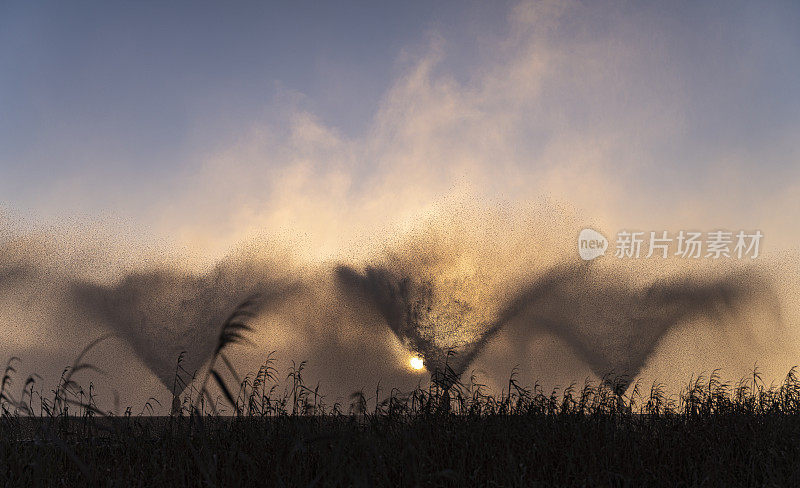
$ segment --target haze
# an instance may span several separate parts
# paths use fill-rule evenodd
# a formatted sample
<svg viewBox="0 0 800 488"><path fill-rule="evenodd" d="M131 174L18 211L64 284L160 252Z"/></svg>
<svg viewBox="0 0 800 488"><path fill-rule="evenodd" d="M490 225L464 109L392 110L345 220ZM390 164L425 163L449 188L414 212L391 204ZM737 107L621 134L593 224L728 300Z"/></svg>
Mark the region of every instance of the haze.
<svg viewBox="0 0 800 488"><path fill-rule="evenodd" d="M408 367L409 357L423 350L375 292L357 283L434 283L433 310L468 302L467 332L436 331L438 348L478 343L464 371L479 371L491 385L501 385L515 364L529 381L566 385L614 366L639 378L679 384L694 373L719 367L734 378L758 363L768 378L778 378L797 362L798 226L800 183L800 7L793 2L747 3L469 2L317 5L313 3L212 5L193 3L111 5L10 2L0 8L0 353L22 358L24 369L54 380L89 341L110 331L117 337L98 348L94 360L109 373L102 382L131 404L161 394L179 352L187 349L192 366L201 368L223 319L238 302L256 291L268 297L255 323L254 347L237 349L238 365L246 372L274 349L282 364L307 359L309 380L341 398L377 383L408 388L428 378ZM758 261L599 260L588 276L575 273L577 233L588 226L612 236L618 230L761 230L765 236ZM672 314L637 304L653 284L668 297L676 283L707 300ZM520 301L534 292L548 304L535 313ZM635 325L630 311L648 317L651 328ZM559 286L536 288L556 276ZM577 302L584 310L564 315Z"/></svg>

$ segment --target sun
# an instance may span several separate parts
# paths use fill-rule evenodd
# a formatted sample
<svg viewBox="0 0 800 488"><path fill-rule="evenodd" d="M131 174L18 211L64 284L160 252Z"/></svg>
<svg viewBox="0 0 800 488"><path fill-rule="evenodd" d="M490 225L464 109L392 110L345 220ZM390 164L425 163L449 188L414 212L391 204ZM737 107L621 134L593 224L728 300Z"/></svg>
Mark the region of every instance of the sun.
<svg viewBox="0 0 800 488"><path fill-rule="evenodd" d="M412 356L409 360L409 364L412 369L417 370L422 370L424 367L424 362L422 358L417 356Z"/></svg>

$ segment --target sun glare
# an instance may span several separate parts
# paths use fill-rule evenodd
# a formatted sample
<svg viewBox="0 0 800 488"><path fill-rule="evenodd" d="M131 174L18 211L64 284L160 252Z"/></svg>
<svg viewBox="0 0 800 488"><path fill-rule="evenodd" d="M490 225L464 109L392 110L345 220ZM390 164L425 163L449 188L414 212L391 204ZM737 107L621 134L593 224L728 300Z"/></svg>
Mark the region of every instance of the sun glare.
<svg viewBox="0 0 800 488"><path fill-rule="evenodd" d="M424 368L424 364L423 359L419 357L414 356L409 359L409 364L412 369L416 370L420 370Z"/></svg>

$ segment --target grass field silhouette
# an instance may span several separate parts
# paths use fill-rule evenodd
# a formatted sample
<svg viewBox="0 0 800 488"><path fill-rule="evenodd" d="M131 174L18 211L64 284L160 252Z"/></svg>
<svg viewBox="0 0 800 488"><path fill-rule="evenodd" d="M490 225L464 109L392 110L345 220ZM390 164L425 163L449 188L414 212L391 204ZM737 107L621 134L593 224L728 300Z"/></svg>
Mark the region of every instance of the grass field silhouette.
<svg viewBox="0 0 800 488"><path fill-rule="evenodd" d="M225 353L230 346L246 341L254 301L248 299L233 311L221 327L213 356L203 375L183 369L183 356L176 357L171 416L153 416L156 399L152 398L137 412L131 406L121 413L102 411L97 405L93 384L81 385L80 374L97 369L84 358L105 336L90 344L63 373L57 387L45 392L33 375L13 394L17 358L12 358L6 366L0 390L0 479L4 486L635 486L785 486L797 483L800 472L794 460L800 452L800 379L793 368L779 384L766 385L756 367L750 376L733 383L723 381L719 371L695 377L683 390L670 396L660 384L645 386L618 375L546 391L539 385L523 386L513 370L504 389L494 394L473 375L466 379L449 365L458 354L450 352L428 383L406 393L379 384L374 392L353 392L349 404L327 404L320 388L306 385L303 378L304 363L293 364L285 378L275 369L272 354L257 371L240 377Z"/></svg>

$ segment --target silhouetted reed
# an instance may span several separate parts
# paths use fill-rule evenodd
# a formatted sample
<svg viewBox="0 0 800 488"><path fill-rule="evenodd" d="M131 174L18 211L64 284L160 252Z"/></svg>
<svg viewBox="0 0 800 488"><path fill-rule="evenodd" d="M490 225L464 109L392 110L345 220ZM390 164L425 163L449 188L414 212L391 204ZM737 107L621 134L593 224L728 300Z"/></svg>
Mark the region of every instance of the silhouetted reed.
<svg viewBox="0 0 800 488"><path fill-rule="evenodd" d="M0 481L5 486L59 485L108 486L149 485L268 486L345 485L413 486L640 485L780 486L794 484L800 474L795 462L800 450L800 379L793 367L781 383L766 386L756 367L748 377L733 383L723 381L719 371L693 378L684 389L670 396L659 382L646 387L612 375L546 391L540 384L522 385L515 367L502 391L493 394L475 373L464 379L445 363L442 370L431 372L430 381L409 392L377 386L373 393L353 392L349 405L327 402L319 386L309 387L304 379L305 362L293 363L283 378L275 367L275 353L269 353L258 370L240 377L226 353L231 345L245 343L254 300L247 300L234 310L222 326L213 356L200 374L183 369L183 353L176 360L169 417L158 417L165 409L152 397L137 411L128 406L121 414L99 408L93 383L84 388L77 377L83 372L102 372L86 360L86 353L107 337L92 342L62 374L55 388L46 393L38 376L27 377L16 396L12 393L20 359L9 359L0 386Z"/></svg>

